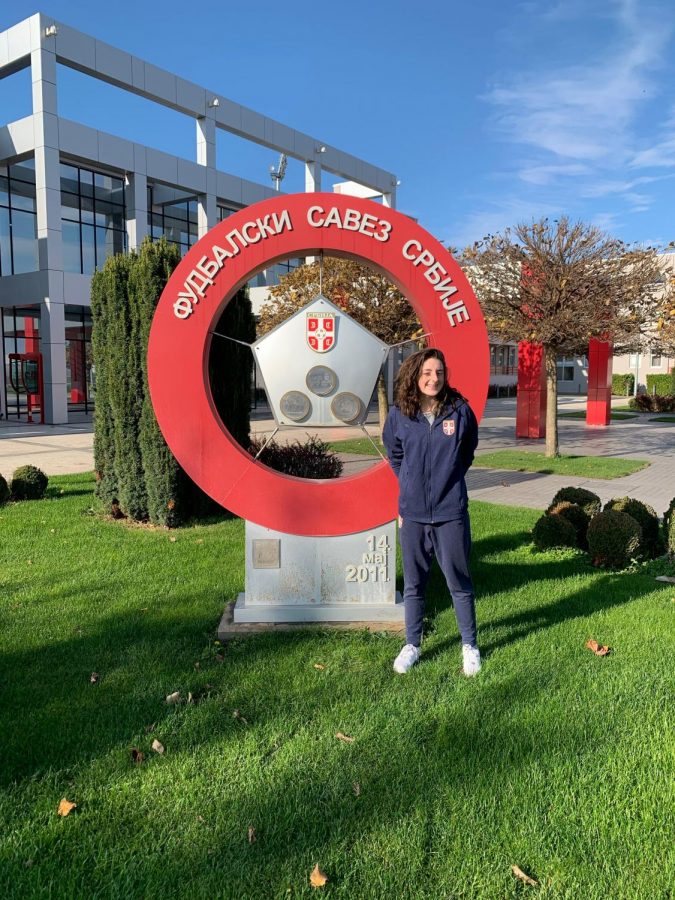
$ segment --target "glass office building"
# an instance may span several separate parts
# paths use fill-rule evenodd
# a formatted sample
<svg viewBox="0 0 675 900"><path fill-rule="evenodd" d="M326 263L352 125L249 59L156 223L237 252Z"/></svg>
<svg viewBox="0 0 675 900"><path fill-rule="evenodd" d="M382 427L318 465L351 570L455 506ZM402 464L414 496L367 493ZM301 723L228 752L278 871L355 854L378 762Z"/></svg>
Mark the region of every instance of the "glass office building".
<svg viewBox="0 0 675 900"><path fill-rule="evenodd" d="M274 195L273 187L216 169L215 148L218 128L297 160L305 166L305 190L320 190L323 170L382 196L384 204L395 203L395 175L151 64L44 15L38 13L0 33L0 79L26 68L31 70L32 114L16 121L0 123L0 337L4 359L0 379L0 417L12 419L26 418L28 395L10 362L11 355L41 353L44 376L44 410L47 423L64 423L92 414L96 390L91 354L90 276L110 255L135 249L147 235L153 240L163 235L185 253L206 231L238 209ZM195 119L195 158L179 157L115 136L113 120L109 134L58 116L57 105L59 66L66 66ZM298 261L291 260L257 276L252 284L263 287Z"/></svg>

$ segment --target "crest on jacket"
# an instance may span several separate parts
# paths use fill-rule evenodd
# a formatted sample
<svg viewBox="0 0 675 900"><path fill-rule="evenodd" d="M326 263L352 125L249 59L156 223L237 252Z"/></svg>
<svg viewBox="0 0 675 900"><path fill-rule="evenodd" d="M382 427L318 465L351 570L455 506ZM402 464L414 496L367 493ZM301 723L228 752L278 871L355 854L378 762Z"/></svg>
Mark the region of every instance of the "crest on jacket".
<svg viewBox="0 0 675 900"><path fill-rule="evenodd" d="M320 353L324 353L333 348L335 344L336 331L335 327L336 321L336 317L334 313L315 312L307 313L307 319L306 336L309 347L314 351Z"/></svg>
<svg viewBox="0 0 675 900"><path fill-rule="evenodd" d="M455 421L451 419L447 419L442 422L444 434L451 436L455 433Z"/></svg>

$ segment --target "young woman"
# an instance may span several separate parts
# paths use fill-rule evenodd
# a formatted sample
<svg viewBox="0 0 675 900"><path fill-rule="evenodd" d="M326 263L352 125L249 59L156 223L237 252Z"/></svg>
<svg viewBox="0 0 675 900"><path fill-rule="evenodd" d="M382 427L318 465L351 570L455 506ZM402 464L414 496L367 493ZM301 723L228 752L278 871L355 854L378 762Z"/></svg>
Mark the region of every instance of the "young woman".
<svg viewBox="0 0 675 900"><path fill-rule="evenodd" d="M396 404L390 411L384 427L383 439L391 466L399 481L399 534L403 560L406 643L394 662L394 671L404 675L420 658L426 586L433 558L438 560L452 597L462 642L463 670L466 676L475 675L482 667L476 640L475 600L468 562L471 541L465 475L473 460L477 441L477 422L468 402L447 383L445 358L440 350L429 348L411 355L401 366L396 384Z"/></svg>

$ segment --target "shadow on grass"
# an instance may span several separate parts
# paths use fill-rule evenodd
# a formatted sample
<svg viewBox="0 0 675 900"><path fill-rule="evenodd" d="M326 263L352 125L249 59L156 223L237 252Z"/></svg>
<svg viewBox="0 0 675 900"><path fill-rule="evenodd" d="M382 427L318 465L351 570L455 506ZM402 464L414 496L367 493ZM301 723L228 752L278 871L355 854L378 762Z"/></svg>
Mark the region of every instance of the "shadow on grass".
<svg viewBox="0 0 675 900"><path fill-rule="evenodd" d="M233 772L226 798L203 789L178 812L175 823L181 838L176 851L166 852L167 837L148 823L147 812L131 798L110 808L115 830L98 835L86 818L74 820L66 836L42 826L33 839L35 858L68 859L68 878L78 878L89 896L111 895L117 867L122 864L126 896L158 895L168 888L170 897L192 888L191 896L206 896L205 885L225 897L283 897L289 873L307 870L319 859L337 888L339 874L373 890L360 896L394 896L391 884L378 886L374 872L352 870L352 849L362 858L370 840L375 854L382 829L406 827L415 843L406 847L405 858L384 860L381 876L400 865L402 878L415 887L413 897L439 896L434 842L427 835L433 817L443 813L443 799L474 794L477 820L457 824L476 831L478 844L490 845L489 829L481 828L481 804L508 791L509 782L534 761L545 770L548 759L574 758L579 769L623 724L620 712L608 727L594 729L581 719L556 730L540 729L531 712L555 675L509 677L485 683L460 683L468 702L452 706L415 702L415 682L371 670L372 691L358 708L348 708L330 719L332 686L324 679L302 694L300 714L298 688L259 663L273 667L275 654L316 642L315 635L298 633L255 638L229 660L215 699L198 710L206 715L195 740L177 753L194 757L194 775L208 781L208 772L199 773L199 753L205 746L233 742L252 771L251 782ZM51 685L57 698L42 727L63 730L65 722L55 716L59 699L68 698L71 712L66 724L86 747L78 758L58 756L43 746L40 766L22 765L25 777L51 766L64 773L78 761L92 761L131 739L131 731L158 717L156 696L143 709L137 698L98 696L98 704L108 704L107 721L92 728L89 717L94 706L82 698L103 685L69 694L58 684ZM243 699L250 724L244 728L225 721L221 707L226 694L228 706ZM24 884L42 885L39 865L28 871L16 864L16 875ZM146 628L136 642L167 638L166 626ZM353 745L336 744L332 731L342 726L356 736ZM101 634L60 648L82 654ZM108 774L106 788L114 793L116 780L126 781L129 768ZM194 840L184 841L199 810L204 826ZM169 631L198 636L191 623L174 621ZM259 837L255 845L248 844L244 834L248 823L254 823ZM113 619L103 623L106 634L121 637ZM113 841L95 867L90 864L105 841ZM346 678L343 691L359 693L359 687ZM163 672L153 673L152 685L159 692ZM59 657L55 674L66 675ZM269 744L269 728L280 738ZM353 783L360 784L360 797L353 792ZM135 852L142 836L143 853ZM197 718L197 708L184 714ZM132 716L122 711L131 704ZM163 708L162 717L174 714Z"/></svg>

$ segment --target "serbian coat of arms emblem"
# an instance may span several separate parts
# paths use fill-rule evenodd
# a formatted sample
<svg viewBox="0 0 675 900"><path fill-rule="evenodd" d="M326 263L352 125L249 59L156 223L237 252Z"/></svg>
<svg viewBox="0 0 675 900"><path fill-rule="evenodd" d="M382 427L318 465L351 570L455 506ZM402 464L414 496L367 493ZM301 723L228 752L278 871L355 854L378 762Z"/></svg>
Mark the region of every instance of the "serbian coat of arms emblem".
<svg viewBox="0 0 675 900"><path fill-rule="evenodd" d="M314 351L320 353L324 353L334 347L336 337L335 322L336 318L335 314L329 313L313 312L307 314L307 321L306 336L309 347Z"/></svg>
<svg viewBox="0 0 675 900"><path fill-rule="evenodd" d="M443 420L443 430L446 435L453 435L455 432L455 424L454 420Z"/></svg>

